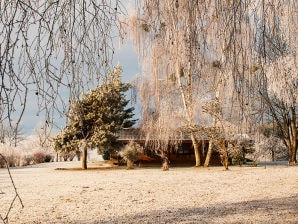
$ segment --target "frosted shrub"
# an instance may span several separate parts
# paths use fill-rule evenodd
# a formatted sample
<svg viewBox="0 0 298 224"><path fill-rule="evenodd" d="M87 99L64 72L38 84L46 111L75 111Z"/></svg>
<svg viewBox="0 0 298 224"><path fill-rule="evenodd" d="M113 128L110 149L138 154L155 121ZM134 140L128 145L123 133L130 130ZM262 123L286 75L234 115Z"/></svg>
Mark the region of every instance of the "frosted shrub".
<svg viewBox="0 0 298 224"><path fill-rule="evenodd" d="M45 162L46 154L43 150L37 150L39 151L35 151L33 155L34 161L36 163L41 163Z"/></svg>
<svg viewBox="0 0 298 224"><path fill-rule="evenodd" d="M229 142L228 146L228 150L229 158L231 159L232 165L240 165L240 166L246 163L246 160L245 155L249 153L250 154L254 153L255 151L255 142L249 139L238 139L230 142Z"/></svg>
<svg viewBox="0 0 298 224"><path fill-rule="evenodd" d="M38 136L29 136L25 138L16 146L12 145L8 142L2 143L0 143L0 152L6 159L10 167L19 166L24 166L31 165L35 163L48 162L53 161L53 158L51 149L46 147L42 148L37 137ZM4 162L5 161L0 160L0 167L2 167L6 166Z"/></svg>
<svg viewBox="0 0 298 224"><path fill-rule="evenodd" d="M283 141L279 138L271 135L268 137L261 135L258 142L257 143L257 160L263 160L268 161L266 160L277 161L288 160L289 155L286 147L283 143Z"/></svg>
<svg viewBox="0 0 298 224"><path fill-rule="evenodd" d="M137 143L133 141L130 141L128 145L125 145L123 149L119 152L119 154L123 159L126 163L127 165L127 169L133 169L133 165L135 161L137 161L140 154L143 153L143 148Z"/></svg>
<svg viewBox="0 0 298 224"><path fill-rule="evenodd" d="M23 156L22 156L20 164L20 166L24 166L31 165L35 162L34 161L33 155L25 155Z"/></svg>
<svg viewBox="0 0 298 224"><path fill-rule="evenodd" d="M240 165L240 166L244 164L245 162L244 151L240 145L238 144L237 144L234 146L229 145L228 149L230 158L231 158L233 166L234 165Z"/></svg>
<svg viewBox="0 0 298 224"><path fill-rule="evenodd" d="M20 165L21 163L21 158L20 154L16 153L17 154L13 153L10 153L12 154L2 154L5 158L10 168L11 167L15 167ZM5 163L4 159L0 159L0 168L2 168L6 167L6 163Z"/></svg>
<svg viewBox="0 0 298 224"><path fill-rule="evenodd" d="M46 154L44 160L44 162L51 162L53 159L52 155L48 154Z"/></svg>
<svg viewBox="0 0 298 224"><path fill-rule="evenodd" d="M106 151L103 151L102 156L103 159L105 160L109 160L110 158L110 152L108 150L104 150Z"/></svg>
<svg viewBox="0 0 298 224"><path fill-rule="evenodd" d="M21 155L18 151L13 148L3 144L1 144L0 152L5 158L9 166L12 167L18 166L20 165L22 156ZM0 167L2 168L7 166L6 165L4 159L1 159L0 163Z"/></svg>
<svg viewBox="0 0 298 224"><path fill-rule="evenodd" d="M4 158L0 156L0 168L2 168L6 167L6 164ZM4 154L3 156L5 156Z"/></svg>
<svg viewBox="0 0 298 224"><path fill-rule="evenodd" d="M8 162L10 167L13 167L20 166L21 156L19 153L13 153L9 155L7 159Z"/></svg>

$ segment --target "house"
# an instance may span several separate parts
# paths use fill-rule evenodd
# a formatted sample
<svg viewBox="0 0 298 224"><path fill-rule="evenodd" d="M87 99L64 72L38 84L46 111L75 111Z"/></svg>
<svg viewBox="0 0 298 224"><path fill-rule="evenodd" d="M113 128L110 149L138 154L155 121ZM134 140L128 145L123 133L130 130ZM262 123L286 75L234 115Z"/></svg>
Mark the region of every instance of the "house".
<svg viewBox="0 0 298 224"><path fill-rule="evenodd" d="M118 139L120 141L124 144L128 144L130 141L134 141L140 144L144 149L144 154L140 155L139 160L142 164L161 164L163 160L160 154L156 148L156 142L162 142L155 139L148 139L141 133L139 129L135 128L131 128L127 129L124 129L119 132ZM190 136L186 134L183 135L168 141L171 144L167 144L167 149L163 152L170 162L171 166L176 165L195 165L195 157L194 148ZM205 161L206 156L209 144L209 140L205 137L201 137L201 139L198 139L200 150L201 161ZM221 161L219 153L215 151L212 154L210 162L210 165L221 165Z"/></svg>

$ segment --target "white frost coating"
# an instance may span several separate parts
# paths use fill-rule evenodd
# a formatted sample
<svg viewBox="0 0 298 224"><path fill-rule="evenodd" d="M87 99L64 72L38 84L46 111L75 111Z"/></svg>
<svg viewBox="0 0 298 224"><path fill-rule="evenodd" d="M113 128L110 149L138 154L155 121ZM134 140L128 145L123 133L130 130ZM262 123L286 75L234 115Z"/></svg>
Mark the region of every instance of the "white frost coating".
<svg viewBox="0 0 298 224"><path fill-rule="evenodd" d="M297 62L294 57L286 56L287 57L282 57L273 63L270 64L267 68L267 73L266 73L268 81L268 88L269 92L285 103L289 106L293 106L297 103L298 91L298 66Z"/></svg>

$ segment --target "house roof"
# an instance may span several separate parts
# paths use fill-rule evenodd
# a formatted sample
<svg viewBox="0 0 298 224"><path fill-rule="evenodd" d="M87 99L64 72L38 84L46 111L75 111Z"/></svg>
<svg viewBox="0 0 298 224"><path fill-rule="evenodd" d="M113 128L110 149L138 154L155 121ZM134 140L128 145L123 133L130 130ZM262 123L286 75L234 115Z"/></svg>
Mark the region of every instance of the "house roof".
<svg viewBox="0 0 298 224"><path fill-rule="evenodd" d="M120 130L118 133L118 140L122 141L131 140L145 141L148 140L161 140L157 138L158 137L153 135L149 136L147 135L139 128L127 128ZM167 140L174 141L180 141L191 140L191 138L188 132L184 131L178 130L176 135L171 137ZM207 137L202 135L200 138L201 140L205 140L209 139Z"/></svg>

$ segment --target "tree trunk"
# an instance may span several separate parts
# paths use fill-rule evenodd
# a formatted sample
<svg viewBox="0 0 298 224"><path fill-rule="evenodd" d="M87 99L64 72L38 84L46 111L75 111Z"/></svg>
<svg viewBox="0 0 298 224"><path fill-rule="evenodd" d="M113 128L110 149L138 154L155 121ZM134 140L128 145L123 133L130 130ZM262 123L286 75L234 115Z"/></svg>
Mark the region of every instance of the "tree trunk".
<svg viewBox="0 0 298 224"><path fill-rule="evenodd" d="M82 152L82 169L85 170L87 169L87 148L88 147L84 146Z"/></svg>
<svg viewBox="0 0 298 224"><path fill-rule="evenodd" d="M211 139L209 142L207 153L204 164L204 167L208 167L210 162L213 148L213 142Z"/></svg>
<svg viewBox="0 0 298 224"><path fill-rule="evenodd" d="M164 161L162 165L162 170L164 171L168 171L169 169L169 161L167 157L166 158L165 156Z"/></svg>
<svg viewBox="0 0 298 224"><path fill-rule="evenodd" d="M225 171L226 170L230 169L228 167L228 157L226 153L225 154L223 160L223 166L225 167Z"/></svg>
<svg viewBox="0 0 298 224"><path fill-rule="evenodd" d="M183 89L180 78L179 79L179 86L183 102L186 113L186 116L189 124L190 130L193 125L194 122L192 121L191 110L188 105L192 105L191 104L190 102L186 102L185 95L183 91ZM196 164L195 166L197 167L201 166L201 162L199 150L199 145L197 141L193 132L191 132L191 138L194 149Z"/></svg>
<svg viewBox="0 0 298 224"><path fill-rule="evenodd" d="M296 158L297 152L297 141L294 141L292 145L289 146L291 147L289 151L290 151L289 165L292 166L296 164L297 162Z"/></svg>
<svg viewBox="0 0 298 224"><path fill-rule="evenodd" d="M204 164L204 167L208 167L210 162L211 157L213 148L213 140L209 138L209 144L207 153ZM216 102L220 102L220 96L222 85L222 81L223 83L221 76L222 78L222 72L219 73L220 77L220 78L217 84L216 91L216 96L215 98ZM212 127L214 128L216 127L218 118L217 119L216 115L213 115ZM212 111L215 112L217 111ZM224 46L225 48L225 45Z"/></svg>
<svg viewBox="0 0 298 224"><path fill-rule="evenodd" d="M225 168L225 170L228 170L229 169L228 166L229 163L228 158L227 148L225 146L222 146L226 148L222 149L224 150L222 156L222 164Z"/></svg>
<svg viewBox="0 0 298 224"><path fill-rule="evenodd" d="M126 162L127 164L127 169L134 169L134 165L133 161L132 161L128 159Z"/></svg>
<svg viewBox="0 0 298 224"><path fill-rule="evenodd" d="M201 166L201 161L200 157L199 146L194 134L195 133L191 133L191 138L193 145L194 149L195 157L196 162L195 167L197 167Z"/></svg>
<svg viewBox="0 0 298 224"><path fill-rule="evenodd" d="M79 162L81 159L81 153L78 149L76 152L76 155Z"/></svg>
<svg viewBox="0 0 298 224"><path fill-rule="evenodd" d="M272 162L276 161L275 160L275 156L274 149L271 150Z"/></svg>
<svg viewBox="0 0 298 224"><path fill-rule="evenodd" d="M294 107L292 107L291 110L292 117L290 127L290 132L289 130L290 136L290 142L289 146L290 148L289 150L290 154L289 165L292 166L296 164L297 163L296 159L297 149L298 136L297 127L297 117L296 112Z"/></svg>

